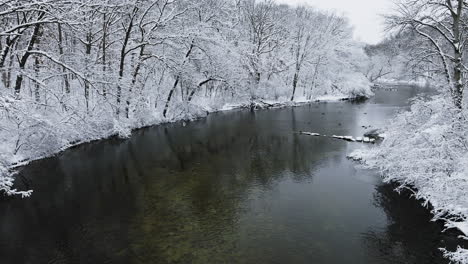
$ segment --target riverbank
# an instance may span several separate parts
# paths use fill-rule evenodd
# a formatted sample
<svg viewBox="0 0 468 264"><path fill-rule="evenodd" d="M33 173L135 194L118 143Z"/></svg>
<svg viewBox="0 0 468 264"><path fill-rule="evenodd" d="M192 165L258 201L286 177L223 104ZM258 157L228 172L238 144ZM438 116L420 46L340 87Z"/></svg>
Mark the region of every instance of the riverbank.
<svg viewBox="0 0 468 264"><path fill-rule="evenodd" d="M434 221L441 220L446 223L446 228L457 228L468 236L468 178L468 136L467 111L459 112L451 107L450 96L434 96L430 101L420 99L416 100L411 107L410 111L399 114L386 128L386 137L380 146L373 148L360 149L352 153L349 157L361 161L364 168L375 169L379 171L385 182L394 182L400 184L396 191L404 189L410 189L416 198L421 200L426 208L431 205ZM445 255L455 263L468 263L468 250L460 248L455 252L444 251Z"/></svg>
<svg viewBox="0 0 468 264"><path fill-rule="evenodd" d="M19 195L26 198L32 194L32 190L13 190L15 169L28 164L33 161L43 159L80 145L116 136L124 138L130 137L133 131L142 128L181 121L191 121L205 117L211 113L241 109L250 109L255 110L272 108L293 107L318 102L325 102L351 100L355 98L370 97L370 93L351 96L341 95L329 95L319 96L311 100L299 99L294 101L280 100L258 100L251 102L230 103L222 105L214 105L201 100L195 103L177 105L179 113L173 113L166 118L159 112L146 113L145 118L119 119L101 119L97 114L85 121L71 116L67 117L55 115L43 116L36 115L32 116L27 115L27 104L8 97L0 97L0 107L13 115L21 116L17 119L20 124L33 118L39 124L33 128L39 130L30 133L19 127L0 130L0 138L3 142L0 146L0 192L10 195ZM33 140L33 145L28 140Z"/></svg>

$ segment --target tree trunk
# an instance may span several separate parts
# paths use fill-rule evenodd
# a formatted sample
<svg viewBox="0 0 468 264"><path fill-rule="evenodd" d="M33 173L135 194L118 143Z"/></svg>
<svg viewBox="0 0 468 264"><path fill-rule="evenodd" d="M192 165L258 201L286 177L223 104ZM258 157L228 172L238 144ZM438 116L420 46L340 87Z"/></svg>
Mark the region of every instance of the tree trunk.
<svg viewBox="0 0 468 264"><path fill-rule="evenodd" d="M8 88L10 87L10 81L11 69L5 69L4 66L11 49L17 37L16 37L12 39L9 37L11 36L7 37L5 46L2 50L2 54L0 56L0 69L2 76L2 80L4 84L5 87ZM13 61L13 60L10 61L10 67ZM10 59L13 59L13 56L10 56Z"/></svg>
<svg viewBox="0 0 468 264"><path fill-rule="evenodd" d="M135 7L132 12L132 14L130 17L130 21L127 30L126 29L124 41L122 45L120 57L119 72L119 81L117 87L117 93L116 97L117 106L116 115L119 116L120 114L120 105L122 97L122 90L121 83L120 83L122 80L124 75L125 61L127 53L127 48L134 22L135 15L138 9L139 8Z"/></svg>
<svg viewBox="0 0 468 264"><path fill-rule="evenodd" d="M180 78L181 77L177 76L173 86L169 93L165 106L163 113L163 116L166 117L170 102L172 98L174 92L179 82Z"/></svg>
<svg viewBox="0 0 468 264"><path fill-rule="evenodd" d="M144 54L145 46L141 46L138 60L137 65L134 71L132 76L132 80L131 84L129 88L129 92L126 103L126 117L129 118L129 113L131 97L132 95L133 89L136 83L139 72L141 68L143 56Z"/></svg>
<svg viewBox="0 0 468 264"><path fill-rule="evenodd" d="M453 79L454 87L452 93L453 100L455 105L458 109L462 109L463 105L463 96L464 84L462 68L463 66L463 54L461 45L460 34L460 26L464 1L462 0L458 0L457 13L452 13L453 25L453 29L452 29L454 37L454 44L453 42L454 50L454 70ZM451 0L447 0L448 4L451 4Z"/></svg>
<svg viewBox="0 0 468 264"><path fill-rule="evenodd" d="M294 101L295 95L296 90L298 81L299 73L297 68L296 67L296 71L294 75L293 82L293 90L292 95L290 101Z"/></svg>
<svg viewBox="0 0 468 264"><path fill-rule="evenodd" d="M34 66L35 76L36 80L34 82L34 86L35 90L34 91L35 96L35 100L38 104L40 101L40 83L38 82L40 75L39 77L40 69L39 69L41 62L39 56L34 56ZM39 45L40 43L40 38L39 36L36 43ZM39 34L41 34L40 31Z"/></svg>
<svg viewBox="0 0 468 264"><path fill-rule="evenodd" d="M317 63L314 70L314 74L311 87L310 89L310 93L308 97L309 100L311 100L312 96L313 89L315 88L316 81L318 76L319 68L321 60L321 57L319 57L317 61Z"/></svg>
<svg viewBox="0 0 468 264"><path fill-rule="evenodd" d="M40 83L36 81L35 81L34 85L35 89L34 91L35 97L35 101L38 102L40 101ZM39 77L39 72L40 60L38 56L35 56L34 67L36 76L35 76L37 80Z"/></svg>
<svg viewBox="0 0 468 264"><path fill-rule="evenodd" d="M2 48L2 52L0 56L0 69L4 67L5 62L11 48L12 42L11 38L9 36L6 40L6 42L5 47Z"/></svg>
<svg viewBox="0 0 468 264"><path fill-rule="evenodd" d="M103 25L102 48L102 60L103 74L105 78L106 82L107 81L106 74L107 69L106 68L106 63L107 57L106 59L107 53L107 46L106 48L107 42L107 24L106 13L104 13L103 16ZM106 98L107 94L106 84L103 84L102 90L104 98Z"/></svg>
<svg viewBox="0 0 468 264"><path fill-rule="evenodd" d="M34 47L35 44L39 37L41 28L41 24L39 23L34 26L34 29L30 39L26 50L19 62L20 70L20 71L17 76L15 84L15 90L14 88L16 98L19 98L20 96L23 79L23 72L25 68L27 61L31 54L30 52ZM43 15L42 13L39 17L39 19L41 19Z"/></svg>
<svg viewBox="0 0 468 264"><path fill-rule="evenodd" d="M188 102L191 102L197 90L201 89L201 87L211 81L213 81L213 79L211 78L208 79L199 83L200 84L196 87L198 88L193 89L190 93L188 98Z"/></svg>
<svg viewBox="0 0 468 264"><path fill-rule="evenodd" d="M169 106L174 92L180 80L180 74L178 74L176 78L173 86L169 93L168 98L167 98L163 113L163 116L166 117ZM191 42L189 49L186 54L183 62L181 66L184 66L194 47L194 41Z"/></svg>
<svg viewBox="0 0 468 264"><path fill-rule="evenodd" d="M58 28L58 45L59 53L61 57L62 62L63 60L64 53L63 44L63 34L62 27L60 23L57 24ZM63 65L62 67L62 72L64 76L64 81L65 91L67 94L70 93L70 84L66 68Z"/></svg>
<svg viewBox="0 0 468 264"><path fill-rule="evenodd" d="M14 61L14 55L12 52L10 55L9 66L7 71L6 78L5 82L6 88L10 88L11 86L12 73L12 69Z"/></svg>
<svg viewBox="0 0 468 264"><path fill-rule="evenodd" d="M14 61L14 53L9 52L13 49L12 48L15 43L17 38L16 36L13 40L8 37L6 41L6 45L2 50L2 54L0 57L0 70L2 78L5 88L9 89L11 85L11 78L12 68ZM9 58L9 63L8 68L5 69L4 67L9 53L10 53Z"/></svg>
<svg viewBox="0 0 468 264"><path fill-rule="evenodd" d="M86 66L86 76L90 75L89 74L89 71L90 59L92 47L92 36L91 32L88 32L88 34L86 36L85 56L86 56L85 60ZM86 107L86 110L88 113L89 109L89 99L90 89L90 85L88 81L85 81L84 84L84 91Z"/></svg>

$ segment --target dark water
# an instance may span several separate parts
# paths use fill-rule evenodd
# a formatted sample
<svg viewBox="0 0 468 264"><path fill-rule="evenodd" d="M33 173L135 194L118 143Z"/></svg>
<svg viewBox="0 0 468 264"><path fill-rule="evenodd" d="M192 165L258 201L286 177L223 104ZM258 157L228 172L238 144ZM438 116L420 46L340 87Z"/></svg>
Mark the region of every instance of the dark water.
<svg viewBox="0 0 468 264"><path fill-rule="evenodd" d="M381 127L396 111L406 108L408 100L420 91L410 87L400 87L399 92L379 91L374 99L362 104L344 103L324 103L301 107L254 112L238 111L211 115L206 119L183 126L179 123L141 130L128 140L115 139L79 147L52 158L34 163L22 169L17 183L19 188L31 188L35 190L31 199L0 199L0 260L1 264L18 263L222 263L324 263L418 263L446 263L438 249L455 243L455 235L442 234L440 224L430 222L430 215L418 202L393 192L391 186L382 184L375 172L355 170L353 163L345 158L350 151L363 145L333 139L309 137L296 134L300 130L332 135L362 135L365 130L362 126Z"/></svg>

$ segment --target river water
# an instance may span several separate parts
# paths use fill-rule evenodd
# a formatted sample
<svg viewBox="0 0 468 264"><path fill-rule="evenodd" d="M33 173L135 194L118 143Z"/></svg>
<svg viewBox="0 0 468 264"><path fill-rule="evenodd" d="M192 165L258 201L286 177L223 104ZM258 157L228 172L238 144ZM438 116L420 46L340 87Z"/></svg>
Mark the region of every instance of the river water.
<svg viewBox="0 0 468 264"><path fill-rule="evenodd" d="M373 99L361 104L351 102L319 103L294 108L274 109L252 112L243 110L214 114L205 119L186 124L180 123L158 126L138 131L128 140L112 139L75 148L51 158L35 162L21 169L17 182L18 188L35 190L30 199L6 198L0 201L0 264L19 263L201 263L289 263L347 264L356 263L447 263L438 249L456 244L455 235L441 233L441 224L430 222L430 213L416 201L392 191L392 186L383 184L375 172L358 170L345 156L362 145L328 138L299 135L297 131L307 131L330 135L362 135L370 125L374 128L383 127L395 113L408 107L408 99L425 90L407 86L398 86L398 91L379 90Z"/></svg>

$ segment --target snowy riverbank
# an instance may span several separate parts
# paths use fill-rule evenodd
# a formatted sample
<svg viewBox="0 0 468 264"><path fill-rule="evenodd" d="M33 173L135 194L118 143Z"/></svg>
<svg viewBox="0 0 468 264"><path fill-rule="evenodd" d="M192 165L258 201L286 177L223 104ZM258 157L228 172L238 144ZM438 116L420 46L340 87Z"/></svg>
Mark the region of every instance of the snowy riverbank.
<svg viewBox="0 0 468 264"><path fill-rule="evenodd" d="M468 236L468 175L468 138L467 111L460 113L453 109L449 96L438 96L429 101L418 100L411 106L411 111L399 114L387 127L386 137L382 144L377 147L357 150L349 156L354 159L362 161L362 167L379 170L385 182L399 182L399 189L409 189L413 191L416 198L422 200L424 206L432 205L434 220L443 220L448 228L458 228ZM468 263L468 250L460 248L455 252L445 252L446 256L456 263Z"/></svg>
<svg viewBox="0 0 468 264"><path fill-rule="evenodd" d="M20 195L24 197L31 195L32 191L25 191L12 189L14 181L14 169L26 165L32 161L52 156L65 150L79 145L108 138L114 136L129 137L134 130L146 127L185 120L194 120L205 117L211 113L245 108L262 109L298 106L315 102L324 102L346 100L353 98L343 95L325 95L309 100L299 98L295 101L279 100L258 100L252 103L248 102L228 103L221 104L206 101L201 98L193 103L179 103L175 108L179 111L173 111L170 116L165 117L158 111L143 113L138 117L128 119L122 118L117 120L107 115L100 116L99 113L93 113L85 120L76 115L65 116L52 112L31 111L32 102L19 101L7 96L0 96L0 108L11 122L3 124L0 131L0 137L2 141L0 145L0 191L9 195ZM363 96L370 96L369 92Z"/></svg>

